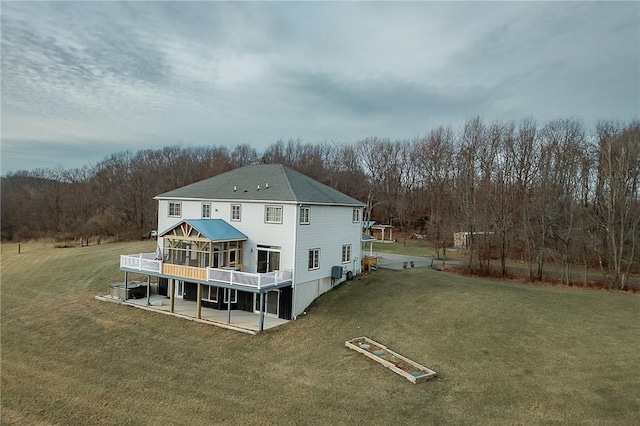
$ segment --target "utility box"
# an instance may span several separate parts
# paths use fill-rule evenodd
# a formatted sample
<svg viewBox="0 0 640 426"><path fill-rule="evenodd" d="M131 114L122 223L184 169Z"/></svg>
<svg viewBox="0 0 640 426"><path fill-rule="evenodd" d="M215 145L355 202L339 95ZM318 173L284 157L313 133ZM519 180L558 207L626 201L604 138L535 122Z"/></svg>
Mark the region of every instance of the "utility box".
<svg viewBox="0 0 640 426"><path fill-rule="evenodd" d="M338 279L342 278L343 272L343 267L341 266L334 266L332 267L331 278L334 279Z"/></svg>

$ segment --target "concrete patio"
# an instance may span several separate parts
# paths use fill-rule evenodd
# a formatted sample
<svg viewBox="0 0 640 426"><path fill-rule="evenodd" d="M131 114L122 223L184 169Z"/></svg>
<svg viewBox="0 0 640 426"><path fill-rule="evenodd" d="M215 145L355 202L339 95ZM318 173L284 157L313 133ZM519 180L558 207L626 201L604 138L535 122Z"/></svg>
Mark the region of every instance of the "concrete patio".
<svg viewBox="0 0 640 426"><path fill-rule="evenodd" d="M174 302L174 313L170 312L170 300L168 297L152 294L149 299L149 304L147 304L147 298L129 299L125 301L119 298L108 295L100 296L95 296L95 299L134 307L202 323L252 334L257 334L259 330L259 323L260 315L256 313L239 310L231 310L230 321L228 321L228 311L213 309L202 307L200 318L197 318L196 306L196 302L182 299L176 298ZM265 315L263 327L264 330L272 328L290 322L286 320Z"/></svg>

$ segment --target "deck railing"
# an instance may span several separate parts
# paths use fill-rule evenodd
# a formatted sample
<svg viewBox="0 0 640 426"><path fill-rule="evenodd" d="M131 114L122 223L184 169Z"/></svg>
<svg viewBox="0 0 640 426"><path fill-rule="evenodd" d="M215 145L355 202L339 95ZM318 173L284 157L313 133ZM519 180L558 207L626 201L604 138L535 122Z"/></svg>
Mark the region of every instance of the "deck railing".
<svg viewBox="0 0 640 426"><path fill-rule="evenodd" d="M207 268L208 274L208 281L214 281L223 282L232 285L239 285L259 288L292 280L292 270L282 270L265 273L252 273L237 271L229 269L211 268Z"/></svg>
<svg viewBox="0 0 640 426"><path fill-rule="evenodd" d="M142 253L134 255L120 255L120 267L123 268L134 269L139 271L150 272L154 272L159 273L161 270L161 266L162 262L160 260L156 260L155 253Z"/></svg>
<svg viewBox="0 0 640 426"><path fill-rule="evenodd" d="M259 288L277 284L292 280L293 270L282 270L265 273L253 273L237 271L231 269L211 268L190 268L206 270L206 280L225 283L231 285L235 285ZM162 273L162 260L156 260L156 253L141 253L133 255L120 255L120 267L132 270L143 272ZM185 276L185 278L194 278L191 276Z"/></svg>

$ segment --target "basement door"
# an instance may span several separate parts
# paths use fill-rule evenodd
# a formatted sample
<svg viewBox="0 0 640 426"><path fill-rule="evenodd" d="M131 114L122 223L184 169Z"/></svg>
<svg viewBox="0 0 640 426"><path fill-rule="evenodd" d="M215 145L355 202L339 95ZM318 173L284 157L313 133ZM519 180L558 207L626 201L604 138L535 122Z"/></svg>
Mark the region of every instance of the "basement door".
<svg viewBox="0 0 640 426"><path fill-rule="evenodd" d="M184 295L185 289L185 285L183 280L175 280L175 297L178 298L182 299Z"/></svg>
<svg viewBox="0 0 640 426"><path fill-rule="evenodd" d="M265 315L271 316L278 317L279 311L279 306L280 290L272 290L265 293L265 300L264 305L265 311ZM260 310L260 294L254 294L254 312L259 314Z"/></svg>

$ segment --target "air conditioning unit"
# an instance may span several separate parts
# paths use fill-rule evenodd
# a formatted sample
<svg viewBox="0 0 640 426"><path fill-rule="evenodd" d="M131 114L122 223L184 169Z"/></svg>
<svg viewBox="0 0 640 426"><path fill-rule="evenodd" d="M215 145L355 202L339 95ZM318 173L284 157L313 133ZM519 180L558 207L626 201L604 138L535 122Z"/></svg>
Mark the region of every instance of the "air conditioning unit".
<svg viewBox="0 0 640 426"><path fill-rule="evenodd" d="M343 267L341 266L333 266L332 269L331 274L331 278L334 279L338 279L342 278L343 272Z"/></svg>

